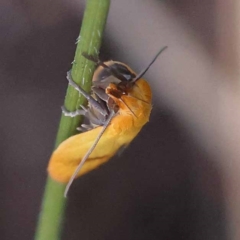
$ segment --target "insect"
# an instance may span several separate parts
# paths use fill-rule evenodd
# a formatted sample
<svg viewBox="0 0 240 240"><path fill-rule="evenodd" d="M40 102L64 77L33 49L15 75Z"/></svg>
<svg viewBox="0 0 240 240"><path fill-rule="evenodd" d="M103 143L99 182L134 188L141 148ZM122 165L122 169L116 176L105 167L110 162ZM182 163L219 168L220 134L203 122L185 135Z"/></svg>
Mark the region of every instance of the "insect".
<svg viewBox="0 0 240 240"><path fill-rule="evenodd" d="M124 63L113 61L102 62L92 56L84 55L87 59L95 62L99 65L93 75L92 94L88 94L82 89L72 80L70 72L68 72L67 77L69 84L73 87L88 100L88 108L82 107L74 112L69 112L62 106L63 113L67 116L72 117L79 115L84 115L88 120L89 124L82 124L80 128L85 132L74 135L61 143L51 156L48 168L49 175L55 180L62 183L68 183L64 195L66 196L69 189L74 179L96 168L106 162L121 149L127 147L136 136L144 125L148 122L152 107L152 93L149 85L142 77L157 58L167 47L163 47L157 54L144 70L137 74L129 67Z"/></svg>

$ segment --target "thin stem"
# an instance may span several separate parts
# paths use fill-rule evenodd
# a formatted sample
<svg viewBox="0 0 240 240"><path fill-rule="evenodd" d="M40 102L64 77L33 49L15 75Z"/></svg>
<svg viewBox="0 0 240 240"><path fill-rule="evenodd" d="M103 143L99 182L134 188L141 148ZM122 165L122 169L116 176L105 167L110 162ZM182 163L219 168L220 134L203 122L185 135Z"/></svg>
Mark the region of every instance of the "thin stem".
<svg viewBox="0 0 240 240"><path fill-rule="evenodd" d="M104 29L110 4L110 0L87 0L86 7L79 36L77 39L77 47L71 72L73 80L86 91L90 92L91 82L94 70L94 63L85 59L82 55L83 52L91 55L98 56ZM48 177L43 198L41 211L40 213L39 220L35 236L35 240L59 240L60 238L66 203L66 198L63 196L66 185L56 182L49 177ZM72 118L66 117L62 114L56 139L55 148L67 138L76 133L76 128L80 125L81 118L79 117ZM69 86L66 95L64 104L67 110L72 111L76 110L79 106L85 104L86 100L81 96L78 93L73 87Z"/></svg>

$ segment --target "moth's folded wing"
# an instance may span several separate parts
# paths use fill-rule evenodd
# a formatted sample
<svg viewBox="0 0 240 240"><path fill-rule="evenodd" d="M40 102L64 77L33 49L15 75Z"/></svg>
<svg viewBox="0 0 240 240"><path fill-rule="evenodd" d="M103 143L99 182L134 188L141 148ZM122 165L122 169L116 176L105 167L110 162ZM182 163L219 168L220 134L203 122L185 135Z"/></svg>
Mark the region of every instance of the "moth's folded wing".
<svg viewBox="0 0 240 240"><path fill-rule="evenodd" d="M51 177L58 182L67 183L76 169L79 164L89 149L91 148L95 141L102 128L103 127L98 127L94 129L87 132L75 135L69 138L60 144L58 148L54 151L50 159L48 167L48 172ZM114 141L114 137L106 131L101 138L96 147L91 154L85 163L77 176L78 177L96 168L111 158L116 152L119 148L116 139Z"/></svg>

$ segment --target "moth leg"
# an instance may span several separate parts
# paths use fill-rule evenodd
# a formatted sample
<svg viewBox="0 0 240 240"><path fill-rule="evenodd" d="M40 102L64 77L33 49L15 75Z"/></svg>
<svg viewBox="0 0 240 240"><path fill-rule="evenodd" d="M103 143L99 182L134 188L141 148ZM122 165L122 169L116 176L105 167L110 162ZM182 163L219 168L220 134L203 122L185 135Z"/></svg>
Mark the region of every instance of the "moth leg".
<svg viewBox="0 0 240 240"><path fill-rule="evenodd" d="M117 151L115 155L117 155L119 158L128 146L129 144L126 145L124 145L120 147Z"/></svg>
<svg viewBox="0 0 240 240"><path fill-rule="evenodd" d="M95 87L93 85L92 89L93 91L96 95L98 97L102 100L106 102L108 101L109 97L105 92L105 90L101 88Z"/></svg>
<svg viewBox="0 0 240 240"><path fill-rule="evenodd" d="M83 132L88 131L94 128L92 127L94 126L83 124L81 126L77 128L77 130Z"/></svg>
<svg viewBox="0 0 240 240"><path fill-rule="evenodd" d="M88 102L104 116L107 116L108 114L108 113L107 109L103 108L91 95L86 92L75 83L72 79L70 71L68 71L67 74L67 79L69 83L69 85L71 85L73 87L88 100Z"/></svg>
<svg viewBox="0 0 240 240"><path fill-rule="evenodd" d="M64 116L71 117L73 118L74 117L81 115L85 116L86 114L86 110L84 109L78 109L75 111L71 112L66 109L65 106L62 106L61 108L62 110L62 114L63 112Z"/></svg>

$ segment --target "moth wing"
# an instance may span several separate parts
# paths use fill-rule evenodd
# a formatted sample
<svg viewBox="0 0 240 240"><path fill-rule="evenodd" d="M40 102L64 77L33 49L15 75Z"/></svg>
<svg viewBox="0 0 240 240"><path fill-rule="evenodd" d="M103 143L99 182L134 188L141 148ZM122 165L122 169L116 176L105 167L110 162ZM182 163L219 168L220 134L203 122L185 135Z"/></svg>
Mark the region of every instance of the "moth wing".
<svg viewBox="0 0 240 240"><path fill-rule="evenodd" d="M54 151L50 159L48 170L50 177L59 182L67 183L71 177L78 165L81 161L87 152L95 142L96 138L101 131L102 127L96 127L98 128L79 134L75 135L69 138L60 144L58 148ZM110 159L117 151L121 147L113 136L106 131L101 138L98 143L96 147L91 154L85 163L77 176L78 177L96 168Z"/></svg>

